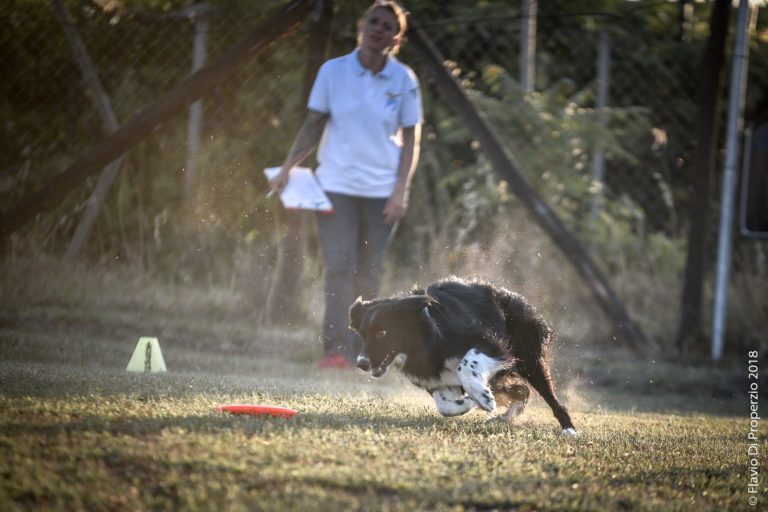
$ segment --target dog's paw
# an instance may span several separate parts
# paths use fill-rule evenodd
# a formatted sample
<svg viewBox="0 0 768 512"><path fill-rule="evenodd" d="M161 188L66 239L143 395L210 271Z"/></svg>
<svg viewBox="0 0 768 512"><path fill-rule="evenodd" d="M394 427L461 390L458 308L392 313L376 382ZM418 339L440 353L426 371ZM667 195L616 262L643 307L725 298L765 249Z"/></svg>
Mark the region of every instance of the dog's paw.
<svg viewBox="0 0 768 512"><path fill-rule="evenodd" d="M493 412L496 408L496 400L487 385L488 376L493 374L497 361L486 356L476 349L471 349L458 366L456 371L464 389L472 400L481 408L487 412Z"/></svg>
<svg viewBox="0 0 768 512"><path fill-rule="evenodd" d="M489 413L495 411L496 407L496 402L490 390L486 388L478 386L467 390L469 397L482 409Z"/></svg>
<svg viewBox="0 0 768 512"><path fill-rule="evenodd" d="M526 402L514 402L509 405L507 412L506 411L505 415L508 421L512 421L516 418L522 414L526 406Z"/></svg>
<svg viewBox="0 0 768 512"><path fill-rule="evenodd" d="M432 394L439 412L442 415L448 417L463 415L476 407L475 401L464 395L464 391L459 388L442 388L434 391Z"/></svg>
<svg viewBox="0 0 768 512"><path fill-rule="evenodd" d="M562 436L565 437L573 437L578 435L578 432L573 428L567 428L562 431Z"/></svg>

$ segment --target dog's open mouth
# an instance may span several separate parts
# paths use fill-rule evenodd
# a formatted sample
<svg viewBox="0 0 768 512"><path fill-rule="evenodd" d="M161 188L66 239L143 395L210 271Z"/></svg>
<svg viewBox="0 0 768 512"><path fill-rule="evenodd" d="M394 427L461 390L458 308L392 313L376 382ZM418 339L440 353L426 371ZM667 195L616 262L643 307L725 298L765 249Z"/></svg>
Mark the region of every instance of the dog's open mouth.
<svg viewBox="0 0 768 512"><path fill-rule="evenodd" d="M393 351L386 355L379 366L373 369L372 369L371 373L373 377L378 378L384 375L387 371L390 365L393 361L395 357L395 352Z"/></svg>
<svg viewBox="0 0 768 512"><path fill-rule="evenodd" d="M387 371L392 365L397 369L402 369L406 361L407 357L405 353L397 353L395 350L386 355L380 365L371 371L371 375L376 378L382 377Z"/></svg>

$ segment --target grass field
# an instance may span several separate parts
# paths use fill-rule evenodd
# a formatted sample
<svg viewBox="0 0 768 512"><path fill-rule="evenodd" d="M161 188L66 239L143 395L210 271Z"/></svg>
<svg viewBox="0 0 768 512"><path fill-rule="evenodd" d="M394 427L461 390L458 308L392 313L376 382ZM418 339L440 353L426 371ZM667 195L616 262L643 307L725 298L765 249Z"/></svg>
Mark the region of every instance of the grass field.
<svg viewBox="0 0 768 512"><path fill-rule="evenodd" d="M395 374L375 382L354 371L318 370L312 365L319 351L313 331L261 329L251 321L145 307L74 307L40 304L32 306L4 305L0 313L0 510L713 510L765 510L768 505L765 477L761 474L757 507L748 504L748 411L746 359L714 367L703 361L656 360L618 351L594 351L562 344L555 354L559 392L569 406L581 435L563 439L550 412L538 397L515 425L487 422L481 412L454 419L440 418L428 397ZM139 335L158 336L170 372L165 374L133 374L124 371ZM289 420L222 415L214 411L217 405L240 402L284 405L300 412ZM758 449L762 457L768 450L764 435Z"/></svg>

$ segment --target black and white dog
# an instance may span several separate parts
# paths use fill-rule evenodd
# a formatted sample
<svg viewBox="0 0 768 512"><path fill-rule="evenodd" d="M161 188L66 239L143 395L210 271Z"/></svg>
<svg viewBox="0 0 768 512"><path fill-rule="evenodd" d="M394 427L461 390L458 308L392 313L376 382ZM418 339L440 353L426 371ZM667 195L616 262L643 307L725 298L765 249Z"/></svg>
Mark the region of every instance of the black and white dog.
<svg viewBox="0 0 768 512"><path fill-rule="evenodd" d="M520 295L487 283L469 282L454 278L432 284L425 290L413 290L410 295L369 301L357 300L350 308L350 327L362 337L363 343L357 362L358 368L378 378L384 375L390 366L398 367L412 383L430 393L443 417L465 414L477 406L490 413L499 405L509 407L499 418L511 420L522 412L531 394L526 382L540 394L551 408L565 435L575 435L576 431L568 412L555 395L546 352L547 346L553 336L553 331L529 303Z"/></svg>

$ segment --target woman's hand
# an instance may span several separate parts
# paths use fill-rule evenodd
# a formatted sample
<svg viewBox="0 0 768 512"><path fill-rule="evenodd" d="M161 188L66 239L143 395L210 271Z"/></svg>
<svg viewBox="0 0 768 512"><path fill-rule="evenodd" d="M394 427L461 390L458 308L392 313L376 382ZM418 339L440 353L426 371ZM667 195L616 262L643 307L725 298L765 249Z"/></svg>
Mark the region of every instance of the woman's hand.
<svg viewBox="0 0 768 512"><path fill-rule="evenodd" d="M398 186L389 198L383 211L384 221L387 224L393 224L405 216L407 210L409 193L407 188Z"/></svg>
<svg viewBox="0 0 768 512"><path fill-rule="evenodd" d="M412 177L418 161L420 145L421 129L421 123L411 127L406 127L402 129L402 138L403 142L397 176L398 176L394 191L388 200L383 211L385 224L393 224L401 219L406 213L408 205L410 185Z"/></svg>
<svg viewBox="0 0 768 512"><path fill-rule="evenodd" d="M280 172L275 176L268 180L271 193L276 193L274 194L280 195L284 189L288 182L289 178L289 173L290 169L282 168Z"/></svg>
<svg viewBox="0 0 768 512"><path fill-rule="evenodd" d="M280 173L268 180L271 193L281 194L288 182L290 170L301 163L311 152L318 144L322 136L329 114L317 112L309 109L301 128L294 141L288 155L281 168Z"/></svg>

